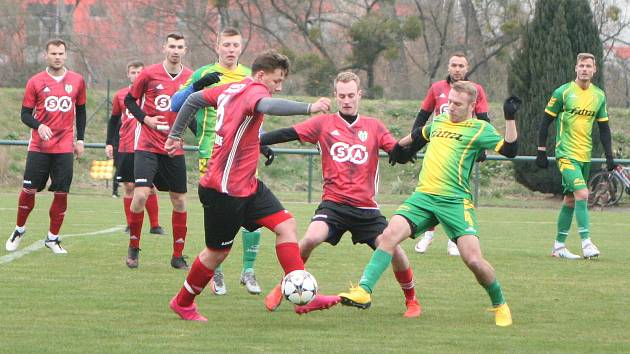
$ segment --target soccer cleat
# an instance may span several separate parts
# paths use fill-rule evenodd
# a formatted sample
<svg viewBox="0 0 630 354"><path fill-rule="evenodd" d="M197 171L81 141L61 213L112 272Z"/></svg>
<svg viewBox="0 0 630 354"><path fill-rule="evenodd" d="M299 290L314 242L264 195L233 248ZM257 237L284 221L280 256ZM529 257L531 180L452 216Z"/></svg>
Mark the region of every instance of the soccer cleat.
<svg viewBox="0 0 630 354"><path fill-rule="evenodd" d="M224 276L222 272L215 272L214 276L213 277L210 282L210 287L213 294L218 295L224 295L227 293L227 289L224 280Z"/></svg>
<svg viewBox="0 0 630 354"><path fill-rule="evenodd" d="M421 306L418 300L416 299L412 299L414 300L406 300L405 303L407 309L403 316L403 317L408 318L420 317L422 311Z"/></svg>
<svg viewBox="0 0 630 354"><path fill-rule="evenodd" d="M44 241L45 246L50 249L53 253L58 254L65 254L69 253L60 245L61 242L59 238L52 240L46 238Z"/></svg>
<svg viewBox="0 0 630 354"><path fill-rule="evenodd" d="M189 268L187 263L185 259L187 257L182 255L183 256L175 257L177 256L172 256L171 261L171 266L176 269L187 269Z"/></svg>
<svg viewBox="0 0 630 354"><path fill-rule="evenodd" d="M175 312L181 318L184 320L191 321L207 322L209 320L200 314L197 310L197 306L194 302L190 307L184 307L177 304L177 295L175 295L169 303L169 306L173 312Z"/></svg>
<svg viewBox="0 0 630 354"><path fill-rule="evenodd" d="M295 305L294 311L298 314L305 314L312 311L320 310L324 310L332 307L340 302L341 298L338 296L333 296L323 295L317 294L312 301L305 305L299 306Z"/></svg>
<svg viewBox="0 0 630 354"><path fill-rule="evenodd" d="M278 283L265 298L264 301L265 306L268 311L273 311L277 309L281 303L283 298L282 292L280 283L279 285Z"/></svg>
<svg viewBox="0 0 630 354"><path fill-rule="evenodd" d="M261 289L258 283L257 282L255 274L253 271L246 271L248 272L244 272L241 274L240 281L241 285L245 285L246 288L249 293L253 295L257 295L261 293Z"/></svg>
<svg viewBox="0 0 630 354"><path fill-rule="evenodd" d="M158 225L159 226L153 227L151 227L149 233L159 235L164 235L166 233L162 227Z"/></svg>
<svg viewBox="0 0 630 354"><path fill-rule="evenodd" d="M127 225L124 231L125 234L129 234L130 233L130 229L129 225Z"/></svg>
<svg viewBox="0 0 630 354"><path fill-rule="evenodd" d="M495 312L495 323L497 326L506 327L512 325L512 319L511 312L506 302L498 306L488 309L489 312Z"/></svg>
<svg viewBox="0 0 630 354"><path fill-rule="evenodd" d="M368 309L371 305L371 295L365 290L360 286L351 287L347 293L340 293L339 295L341 298L341 303L344 305L357 307L363 309Z"/></svg>
<svg viewBox="0 0 630 354"><path fill-rule="evenodd" d="M6 242L5 247L7 251L12 252L16 250L18 248L23 236L26 232L21 232L21 234L18 230L14 230L10 237L9 238Z"/></svg>
<svg viewBox="0 0 630 354"><path fill-rule="evenodd" d="M552 257L568 259L574 260L577 259L581 259L581 257L572 253L565 247L561 247L552 250L552 254L551 255Z"/></svg>
<svg viewBox="0 0 630 354"><path fill-rule="evenodd" d="M450 256L460 256L460 254L459 250L457 246L453 241L449 240L447 244L447 254Z"/></svg>
<svg viewBox="0 0 630 354"><path fill-rule="evenodd" d="M589 243L589 244L582 248L583 256L586 260L587 259L597 258L600 254L598 249L593 243Z"/></svg>
<svg viewBox="0 0 630 354"><path fill-rule="evenodd" d="M139 253L140 249L139 248L129 247L128 250L128 255L126 261L126 265L130 268L137 268L139 264Z"/></svg>
<svg viewBox="0 0 630 354"><path fill-rule="evenodd" d="M419 253L424 254L433 241L433 237L428 237L425 235L418 241L414 248L415 251Z"/></svg>

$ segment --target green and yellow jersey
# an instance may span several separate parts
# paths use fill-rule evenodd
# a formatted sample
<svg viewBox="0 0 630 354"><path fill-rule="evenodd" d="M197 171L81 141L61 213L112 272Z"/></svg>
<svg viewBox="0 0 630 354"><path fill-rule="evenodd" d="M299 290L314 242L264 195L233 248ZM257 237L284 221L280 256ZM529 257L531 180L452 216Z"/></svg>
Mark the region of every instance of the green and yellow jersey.
<svg viewBox="0 0 630 354"><path fill-rule="evenodd" d="M199 147L198 158L203 159L207 159L211 157L213 147L215 138L216 112L213 107L208 107L197 111L197 143ZM218 63L209 64L196 70L180 89L181 90L186 88L204 76L209 73L216 72L222 73L220 81L210 87L241 81L246 77L251 75L251 69L240 64L233 70L226 69Z"/></svg>
<svg viewBox="0 0 630 354"><path fill-rule="evenodd" d="M452 122L448 113L443 113L434 119L432 124L424 126L422 130L423 137L429 141L423 162L416 191L436 195L472 199L470 184L470 177L474 163L479 153L487 149L499 150L504 143L503 136L488 122L476 119L469 119L465 121L456 123Z"/></svg>
<svg viewBox="0 0 630 354"><path fill-rule="evenodd" d="M573 81L561 86L555 90L545 109L546 113L557 119L555 155L582 162L587 162L591 161L592 143L591 133L594 121L601 122L609 121L606 105L606 97L604 91L591 83L587 89L583 89Z"/></svg>

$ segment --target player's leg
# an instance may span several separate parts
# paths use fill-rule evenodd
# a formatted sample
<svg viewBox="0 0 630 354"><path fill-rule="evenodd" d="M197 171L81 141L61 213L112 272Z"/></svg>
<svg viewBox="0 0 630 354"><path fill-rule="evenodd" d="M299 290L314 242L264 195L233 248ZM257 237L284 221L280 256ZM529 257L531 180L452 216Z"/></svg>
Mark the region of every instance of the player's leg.
<svg viewBox="0 0 630 354"><path fill-rule="evenodd" d="M578 229L579 236L580 234L583 257L589 259L598 257L600 253L597 247L593 243L590 237L590 225L588 207L588 198L589 194L588 185L586 181L590 173L590 162L574 162L579 177L574 181L575 214Z"/></svg>
<svg viewBox="0 0 630 354"><path fill-rule="evenodd" d="M173 208L172 215L173 245L173 252L171 260L171 267L178 269L187 269L188 267L183 255L187 233L187 211L186 198L187 188L185 159L183 155L171 157L164 155L158 155L159 165L157 176L154 182L157 188L162 184L161 178L168 186L169 194Z"/></svg>
<svg viewBox="0 0 630 354"><path fill-rule="evenodd" d="M118 169L118 164L119 156L118 147L114 145L113 154L113 163L115 168L115 172L112 181L112 197L118 198L119 197L118 188L119 190Z"/></svg>
<svg viewBox="0 0 630 354"><path fill-rule="evenodd" d="M562 184L564 196L563 203L560 210L557 221L557 232L551 255L554 257L569 259L580 259L581 257L570 252L565 243L572 223L573 217L575 213L576 201L574 194L576 187L586 187L584 180L576 165L569 160L564 158L558 158L557 164L562 176ZM581 211L581 203L578 203ZM577 184L574 182L582 180ZM580 212L581 217L584 212Z"/></svg>
<svg viewBox="0 0 630 354"><path fill-rule="evenodd" d="M67 199L70 188L72 182L74 157L72 153L66 154L51 154L52 160L50 173L51 183L49 190L55 193L49 211L50 222L48 234L45 243L46 247L50 249L53 253L60 254L64 254L68 252L60 245L59 233L64 220L67 208Z"/></svg>
<svg viewBox="0 0 630 354"><path fill-rule="evenodd" d="M260 294L262 291L257 281L254 268L255 261L259 250L261 233L259 229L252 231L242 228L243 250L243 265L240 280L241 285L244 285L249 293L255 295Z"/></svg>
<svg viewBox="0 0 630 354"><path fill-rule="evenodd" d="M150 228L149 233L159 235L164 235L165 231L162 227L159 222L159 205L158 201L157 188L153 187L149 196L145 207L149 218L150 224Z"/></svg>
<svg viewBox="0 0 630 354"><path fill-rule="evenodd" d="M129 236L128 254L126 263L129 268L138 268L139 260L140 243L144 218L144 209L153 184L153 180L158 170L158 161L157 154L144 151L136 151L134 154L134 188L133 195L130 207L130 220L129 225L130 229Z"/></svg>
<svg viewBox="0 0 630 354"><path fill-rule="evenodd" d="M117 180L123 184L123 205L126 223L125 233L129 233L129 227L131 219L131 213L130 208L133 196L134 186L134 157L133 153L119 153L117 160Z"/></svg>
<svg viewBox="0 0 630 354"><path fill-rule="evenodd" d="M426 231L414 247L414 250L419 253L424 254L432 243L435 235L435 227L432 227Z"/></svg>

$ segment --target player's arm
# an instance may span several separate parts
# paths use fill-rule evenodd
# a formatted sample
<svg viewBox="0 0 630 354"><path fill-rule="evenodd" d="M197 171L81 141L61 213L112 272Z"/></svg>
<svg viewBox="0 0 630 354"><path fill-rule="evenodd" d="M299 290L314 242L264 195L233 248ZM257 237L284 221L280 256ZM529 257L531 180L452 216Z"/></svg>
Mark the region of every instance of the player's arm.
<svg viewBox="0 0 630 354"><path fill-rule="evenodd" d="M35 119L33 115L34 108L33 108L22 106L21 111L21 120L24 124L33 129L37 130L42 123Z"/></svg>
<svg viewBox="0 0 630 354"><path fill-rule="evenodd" d="M417 114L411 130L412 132L419 128L423 127L427 122L430 116L431 116L431 112L423 109L421 109Z"/></svg>
<svg viewBox="0 0 630 354"><path fill-rule="evenodd" d="M547 149L546 144L548 133L549 127L555 118L547 112L545 112L544 116L540 123L538 135L538 145L537 150L536 165L541 168L548 168Z"/></svg>
<svg viewBox="0 0 630 354"><path fill-rule="evenodd" d="M86 107L84 103L83 105L76 105L76 131L77 129L76 137L77 139L74 148L74 152L77 159L83 155L84 149L84 138L87 119Z"/></svg>
<svg viewBox="0 0 630 354"><path fill-rule="evenodd" d="M146 114L140 107L137 103L137 98L133 97L133 96L130 91L125 97L124 102L125 106L134 117L136 119L140 122L143 123L146 116Z"/></svg>
<svg viewBox="0 0 630 354"><path fill-rule="evenodd" d="M192 94L188 97L177 114L177 117L169 133L169 139L177 140L181 141L185 129L190 126L195 117L195 114L199 109L212 106L204 97L202 91Z"/></svg>
<svg viewBox="0 0 630 354"><path fill-rule="evenodd" d="M292 141L299 140L298 134L294 127L285 128L279 129L264 133L260 137L260 145L272 145Z"/></svg>
<svg viewBox="0 0 630 354"><path fill-rule="evenodd" d="M612 140L610 127L607 121L598 122L600 138L603 148L604 146L604 151L606 159L606 164L608 171L612 171L615 167L615 164L613 156L612 147Z"/></svg>
<svg viewBox="0 0 630 354"><path fill-rule="evenodd" d="M488 112L480 112L475 114L477 118L477 119L487 121L485 122L490 122L490 118L489 117Z"/></svg>
<svg viewBox="0 0 630 354"><path fill-rule="evenodd" d="M106 151L106 155L109 159L113 158L113 144L115 137L118 132L118 127L120 123L121 119L121 114L112 114L108 121L107 128L106 145L105 149Z"/></svg>
<svg viewBox="0 0 630 354"><path fill-rule="evenodd" d="M321 98L311 104L278 98L264 97L257 102L255 110L260 113L278 116L305 115L315 113L328 111L330 108L330 99L326 98Z"/></svg>
<svg viewBox="0 0 630 354"><path fill-rule="evenodd" d="M411 161L413 162L418 152L429 142L427 133L427 129L431 126L422 126L424 127L417 128L410 134L404 137L398 141L392 150L388 152L390 165L394 166L397 163L404 164Z"/></svg>
<svg viewBox="0 0 630 354"><path fill-rule="evenodd" d="M175 112L179 112L179 111L186 100L190 95L201 90L206 87L210 86L219 82L222 74L218 72L212 72L206 74L198 80L194 81L190 84L181 88L178 92L173 95L171 99L171 111ZM195 128L195 135L196 133L196 126Z"/></svg>
<svg viewBox="0 0 630 354"><path fill-rule="evenodd" d="M505 100L503 107L505 122L506 120L505 127L504 141L498 152L502 155L509 158L514 158L517 154L518 148L517 141L518 135L515 120L516 122L516 116L522 102L517 96L512 96Z"/></svg>

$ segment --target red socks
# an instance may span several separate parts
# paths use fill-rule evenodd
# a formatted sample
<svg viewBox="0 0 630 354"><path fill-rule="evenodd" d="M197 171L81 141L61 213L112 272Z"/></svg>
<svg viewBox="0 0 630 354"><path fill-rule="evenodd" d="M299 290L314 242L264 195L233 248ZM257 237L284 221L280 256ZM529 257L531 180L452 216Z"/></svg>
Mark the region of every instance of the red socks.
<svg viewBox="0 0 630 354"><path fill-rule="evenodd" d="M50 222L49 232L54 235L58 235L65 216L65 213L67 209L67 193L63 192L55 192L54 195L53 201L49 210Z"/></svg>
<svg viewBox="0 0 630 354"><path fill-rule="evenodd" d="M407 270L399 271L394 272L396 278L400 285L401 289L402 289L406 300L412 300L416 298L415 291L415 285L413 277L413 272L410 266Z"/></svg>
<svg viewBox="0 0 630 354"><path fill-rule="evenodd" d="M191 269L185 281L184 285L180 290L177 296L177 302L180 306L187 307L192 305L196 296L200 294L207 285L214 275L214 270L211 270L202 264L198 256L192 264Z"/></svg>
<svg viewBox="0 0 630 354"><path fill-rule="evenodd" d="M146 209L149 217L151 229L152 228L159 226L159 211L157 194L150 194L147 199L145 206Z"/></svg>
<svg viewBox="0 0 630 354"><path fill-rule="evenodd" d="M304 270L304 264L300 255L299 245L295 242L285 242L287 243L276 244L276 254L280 264L284 270L285 274L287 274L294 270Z"/></svg>
<svg viewBox="0 0 630 354"><path fill-rule="evenodd" d="M173 256L178 257L182 256L183 248L184 250L186 236L187 232L187 211L182 212L172 211L173 242Z"/></svg>
<svg viewBox="0 0 630 354"><path fill-rule="evenodd" d="M129 247L138 248L140 243L141 233L144 217L144 210L138 213L130 211L130 219L129 223L130 231L130 236Z"/></svg>
<svg viewBox="0 0 630 354"><path fill-rule="evenodd" d="M23 189L19 195L18 204L17 218L16 225L20 227L24 226L30 213L33 209L35 204L35 191L30 192Z"/></svg>

